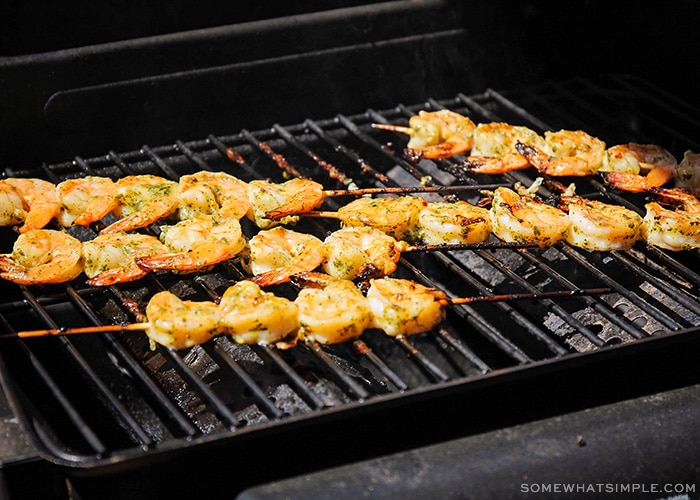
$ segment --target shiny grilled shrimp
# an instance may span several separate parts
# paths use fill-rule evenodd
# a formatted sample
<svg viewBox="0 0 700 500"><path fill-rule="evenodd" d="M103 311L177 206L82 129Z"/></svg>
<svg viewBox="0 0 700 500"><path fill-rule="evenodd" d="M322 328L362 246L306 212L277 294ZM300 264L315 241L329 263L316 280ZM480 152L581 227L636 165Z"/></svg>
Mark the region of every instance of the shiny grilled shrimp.
<svg viewBox="0 0 700 500"><path fill-rule="evenodd" d="M152 343L156 343L175 350L183 349L204 343L223 332L221 320L221 312L217 304L207 301L195 301L183 300L169 291L163 291L155 294L149 301L146 308L146 315L148 319L148 326L146 333Z"/></svg>
<svg viewBox="0 0 700 500"><path fill-rule="evenodd" d="M35 229L41 229L48 225L59 213L59 201L55 185L51 182L36 178L7 178L0 181L13 187L23 200L23 208L27 207L23 222L19 227L19 232L22 233Z"/></svg>
<svg viewBox="0 0 700 500"><path fill-rule="evenodd" d="M341 228L327 236L324 242L325 259L323 263L323 269L331 276L341 279L351 280L357 278L364 278L386 276L391 274L396 270L398 261L400 257L402 244L390 236L376 228L362 226Z"/></svg>
<svg viewBox="0 0 700 500"><path fill-rule="evenodd" d="M514 148L521 154L541 173L552 176L586 176L594 174L600 169L605 156L606 146L604 142L580 130L560 130L544 132L544 148L519 141Z"/></svg>
<svg viewBox="0 0 700 500"><path fill-rule="evenodd" d="M492 230L495 235L504 241L537 243L541 246L551 246L562 240L566 233L569 223L568 215L560 209L550 205L531 195L531 189L520 193L508 188L500 187L495 190L490 211ZM537 181L533 186L539 185Z"/></svg>
<svg viewBox="0 0 700 500"><path fill-rule="evenodd" d="M700 248L700 202L696 196L679 188L654 190L654 194L659 200L645 204L646 212L642 228L642 234L647 244L672 251L679 251ZM675 204L679 207L674 210L665 207L661 204Z"/></svg>
<svg viewBox="0 0 700 500"><path fill-rule="evenodd" d="M83 270L82 242L66 232L48 229L31 229L20 234L14 244L12 253L0 255L0 277L21 285L37 285L62 283L70 281L79 276Z"/></svg>
<svg viewBox="0 0 700 500"><path fill-rule="evenodd" d="M455 202L429 202L419 213L418 221L415 232L415 238L425 244L467 244L485 242L491 234L491 223L489 211L484 208L475 206L463 200L459 200Z"/></svg>
<svg viewBox="0 0 700 500"><path fill-rule="evenodd" d="M182 176L179 180L179 195L178 215L181 220L197 218L201 215L240 219L244 217L250 209L247 184L234 176L223 172L198 171L199 172Z"/></svg>
<svg viewBox="0 0 700 500"><path fill-rule="evenodd" d="M149 272L138 265L135 259L140 257L155 256L166 252L165 246L154 236L143 234L118 232L99 235L93 239L83 242L84 272L88 278L87 283L94 286L109 286L114 284L135 281L145 276Z"/></svg>
<svg viewBox="0 0 700 500"><path fill-rule="evenodd" d="M118 220L101 230L102 234L124 231L126 232L148 226L168 217L177 211L179 204L179 186L177 182L150 174L125 176L116 181L117 208L113 211Z"/></svg>
<svg viewBox="0 0 700 500"><path fill-rule="evenodd" d="M321 266L325 259L325 254L322 240L310 234L300 233L281 227L277 227L260 231L249 240L249 254L243 262L244 266L254 275L250 280L262 287L275 285L287 282L292 275L308 271L312 271Z"/></svg>
<svg viewBox="0 0 700 500"><path fill-rule="evenodd" d="M323 188L320 184L307 179L295 178L280 184L274 183L262 180L255 180L248 183L248 192L250 207L247 215L260 229L268 229L280 225L296 223L299 218L298 214L310 211L321 205L324 200Z"/></svg>
<svg viewBox="0 0 700 500"><path fill-rule="evenodd" d="M366 294L372 313L374 326L382 330L390 336L407 336L429 331L436 327L445 317L445 311L443 303L446 298L444 293L433 288L426 287L413 281L402 279L385 277L370 280L370 286Z"/></svg>
<svg viewBox="0 0 700 500"><path fill-rule="evenodd" d="M488 174L498 174L530 167L530 162L526 157L519 153L515 146L518 142L530 145L541 150L545 148L545 140L534 131L524 126L517 126L499 122L477 124L473 134L473 146L469 156L465 157L464 166L469 172Z"/></svg>
<svg viewBox="0 0 700 500"><path fill-rule="evenodd" d="M660 187L672 180L677 168L677 161L673 155L662 147L654 145L630 143L611 147L606 151L606 160L600 170L606 182L613 187L623 191L641 193Z"/></svg>
<svg viewBox="0 0 700 500"><path fill-rule="evenodd" d="M60 207L57 220L63 227L80 226L88 226L92 223L102 219L117 208L117 194L115 182L110 177L90 176L64 180L55 187L60 201Z"/></svg>
<svg viewBox="0 0 700 500"><path fill-rule="evenodd" d="M356 199L340 208L336 213L344 227L351 227L366 226L373 227L399 240L411 240L418 222L420 211L426 207L428 203L424 198L413 196L401 196L397 197L378 197L374 198L364 197Z"/></svg>
<svg viewBox="0 0 700 500"><path fill-rule="evenodd" d="M355 339L361 336L367 328L372 327L374 323L369 301L355 285L351 280L339 279L318 273L303 273L294 277L303 286L294 302L298 306L300 326L299 337L304 340L309 340L324 344L333 344Z"/></svg>
<svg viewBox="0 0 700 500"><path fill-rule="evenodd" d="M268 345L283 343L284 347L294 345L300 326L298 305L289 299L261 290L259 286L251 281L245 280L237 283L226 290L220 299L219 306L221 310L221 321L224 332L229 335L238 343Z"/></svg>
<svg viewBox="0 0 700 500"><path fill-rule="evenodd" d="M187 273L207 270L215 265L238 256L246 247L246 242L238 219L202 215L195 219L184 220L172 225L162 226L160 238L168 252L151 255L136 257L136 263L145 270L166 270Z"/></svg>

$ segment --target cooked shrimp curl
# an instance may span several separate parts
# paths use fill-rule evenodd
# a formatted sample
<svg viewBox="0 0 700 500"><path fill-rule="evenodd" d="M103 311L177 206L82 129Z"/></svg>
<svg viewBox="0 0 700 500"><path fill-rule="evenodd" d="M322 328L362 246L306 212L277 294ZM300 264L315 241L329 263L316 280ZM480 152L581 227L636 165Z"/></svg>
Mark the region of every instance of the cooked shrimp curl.
<svg viewBox="0 0 700 500"><path fill-rule="evenodd" d="M12 253L0 255L0 277L21 285L31 285L54 284L68 282L79 276L83 270L83 258L81 241L65 232L47 229L32 229L20 234L14 244Z"/></svg>
<svg viewBox="0 0 700 500"><path fill-rule="evenodd" d="M63 227L80 226L87 226L102 219L118 207L116 184L110 177L87 176L79 178L65 180L57 185L56 189L60 202L60 207L57 220Z"/></svg>
<svg viewBox="0 0 700 500"><path fill-rule="evenodd" d="M484 208L475 206L463 200L459 200L455 202L429 202L419 213L417 226L414 237L423 244L468 244L485 242L491 234L491 224L489 211Z"/></svg>
<svg viewBox="0 0 700 500"><path fill-rule="evenodd" d="M201 344L222 333L221 311L215 302L183 300L169 291L163 291L155 294L149 301L146 308L146 315L148 319L148 326L146 333L152 343L156 343L172 349L178 350Z"/></svg>
<svg viewBox="0 0 700 500"><path fill-rule="evenodd" d="M229 335L237 342L243 344L276 345L283 347L289 347L294 345L300 325L298 305L288 299L261 290L258 285L250 281L245 280L237 283L226 290L220 299L219 306L221 310L221 322L225 333Z"/></svg>
<svg viewBox="0 0 700 500"><path fill-rule="evenodd" d="M239 179L224 172L217 172L201 171L196 173L182 176L179 181L179 198L178 215L181 220L196 218L202 215L211 216L231 217L239 220L247 214L250 208L247 184Z"/></svg>
<svg viewBox="0 0 700 500"><path fill-rule="evenodd" d="M381 197L371 198L365 197L359 198L341 207L337 212L337 216L341 221L343 226L348 227L368 226L373 227L399 240L413 240L413 233L418 223L420 212L429 204L424 198L413 196L400 196L398 197Z"/></svg>
<svg viewBox="0 0 700 500"><path fill-rule="evenodd" d="M167 252L165 246L154 236L137 233L128 233L120 232L100 235L91 240L83 242L83 252L85 263L84 272L88 278L87 283L93 286L109 286L114 284L135 281L145 276L149 271L137 265L136 258L154 256Z"/></svg>
<svg viewBox="0 0 700 500"><path fill-rule="evenodd" d="M334 344L356 339L362 335L366 329L372 327L374 323L369 301L355 285L351 280L337 279L317 273L305 273L296 277L298 283L303 281L303 286L294 302L298 306L300 326L299 337L304 340L309 340L324 344Z"/></svg>
<svg viewBox="0 0 700 500"><path fill-rule="evenodd" d="M261 287L263 287L286 283L292 275L303 272L312 271L318 267L324 262L325 254L322 240L310 234L296 232L282 227L276 227L261 231L252 237L249 242L249 255L241 262L254 276L249 279Z"/></svg>
<svg viewBox="0 0 700 500"><path fill-rule="evenodd" d="M675 189L656 189L655 194L663 204L678 204L677 210L666 208L658 201L650 202L645 205L646 213L642 227L642 234L647 244L672 251L679 251L700 248L700 201L692 194L677 188Z"/></svg>
<svg viewBox="0 0 700 500"><path fill-rule="evenodd" d="M148 226L175 213L179 205L179 186L177 182L149 174L133 175L121 178L116 183L117 207L113 213L120 219L103 229L101 234L132 230Z"/></svg>
<svg viewBox="0 0 700 500"><path fill-rule="evenodd" d="M367 292L367 297L373 317L374 326L384 331L388 336L406 336L430 331L445 319L444 302L447 296L440 291L409 280L385 277L370 280L370 286Z"/></svg>
<svg viewBox="0 0 700 500"><path fill-rule="evenodd" d="M24 216L23 222L19 227L19 232L22 233L36 229L42 229L52 221L59 213L59 199L56 190L56 186L52 183L43 179L33 178L9 178L0 180L0 184L4 183L13 187L20 196L23 201L23 207L26 207L26 212Z"/></svg>
<svg viewBox="0 0 700 500"><path fill-rule="evenodd" d="M295 178L280 184L261 180L255 180L248 183L248 192L250 207L247 215L260 229L268 229L280 225L296 223L300 217L296 214L310 211L320 206L324 202L323 186L311 180L299 178Z"/></svg>
<svg viewBox="0 0 700 500"><path fill-rule="evenodd" d="M487 174L499 174L515 170L525 169L531 166L530 161L524 156L518 152L515 146L519 142L544 150L546 141L534 131L524 126L516 126L505 123L495 122L476 125L473 135L473 146L469 156L465 158L464 167L471 172Z"/></svg>
<svg viewBox="0 0 700 500"><path fill-rule="evenodd" d="M495 190L490 211L491 222L493 233L502 240L509 242L524 242L537 243L542 247L554 245L563 239L569 225L569 218L567 214L558 208L547 204L530 194L530 190L520 193L508 188L500 187Z"/></svg>
<svg viewBox="0 0 700 500"><path fill-rule="evenodd" d="M560 130L544 132L544 148L528 143L518 142L514 148L521 154L541 173L552 176L586 176L594 174L599 170L605 157L606 145L603 141L592 136L581 130Z"/></svg>
<svg viewBox="0 0 700 500"><path fill-rule="evenodd" d="M372 124L376 128L407 134L410 138L406 148L406 153L415 160L422 158L447 158L451 156L464 153L470 150L472 146L472 134L475 128L474 122L469 118L460 114L446 109L430 112L422 110L416 115L412 116L409 120L409 126L405 127L383 124Z"/></svg>
<svg viewBox="0 0 700 500"><path fill-rule="evenodd" d="M392 274L396 269L401 253L402 243L378 229L370 227L346 227L338 230L327 236L323 243L325 254L323 269L332 277L349 280L363 278L386 276Z"/></svg>
<svg viewBox="0 0 700 500"><path fill-rule="evenodd" d="M0 226L16 226L20 224L25 220L28 208L27 205L18 191L15 187L8 183L0 181Z"/></svg>
<svg viewBox="0 0 700 500"><path fill-rule="evenodd" d="M642 217L635 212L621 206L609 204L595 200L591 200L573 195L563 195L561 199L562 208L568 213L570 223L565 234L565 240L571 245L593 251L607 251L630 249L641 236Z"/></svg>
<svg viewBox="0 0 700 500"><path fill-rule="evenodd" d="M166 225L161 227L160 238L168 252L138 257L134 261L145 270L167 270L185 273L204 271L215 265L238 256L246 247L246 242L238 219L232 218L221 218L210 216L200 216L199 218L180 221L174 225Z"/></svg>

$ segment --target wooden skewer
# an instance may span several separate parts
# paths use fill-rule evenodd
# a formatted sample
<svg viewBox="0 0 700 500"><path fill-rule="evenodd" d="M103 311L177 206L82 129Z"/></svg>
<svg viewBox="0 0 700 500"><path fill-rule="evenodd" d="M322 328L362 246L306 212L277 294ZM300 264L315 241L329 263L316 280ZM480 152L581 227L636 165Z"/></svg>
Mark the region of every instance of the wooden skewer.
<svg viewBox="0 0 700 500"><path fill-rule="evenodd" d="M610 288L594 288L544 292L524 293L516 294L507 294L441 299L440 303L445 306L483 302L492 302L522 300L538 300L557 297L570 297L606 293L610 292ZM149 322L136 323L119 325L106 325L70 328L44 329L24 331L4 335L0 335L0 338L25 338L70 335L113 332L138 331L146 330L151 327Z"/></svg>
<svg viewBox="0 0 700 500"><path fill-rule="evenodd" d="M436 186L414 186L392 187L361 188L353 189L347 189L325 190L321 192L326 197L353 195L359 196L373 194L395 194L418 193L442 193L457 192L473 190L488 190L511 185L510 183L496 183L492 184L487 184Z"/></svg>
<svg viewBox="0 0 700 500"><path fill-rule="evenodd" d="M412 135L415 131L409 127L397 125L389 124L376 123L372 123L371 127L378 129L394 132L401 133L407 135Z"/></svg>
<svg viewBox="0 0 700 500"><path fill-rule="evenodd" d="M454 298L449 298L439 301L445 305L452 305L467 304L481 302L492 302L522 300L539 300L547 298L575 297L577 296L601 294L610 292L610 288L593 288L589 289L579 289L544 292L523 293L515 294L504 294L485 296L481 296Z"/></svg>

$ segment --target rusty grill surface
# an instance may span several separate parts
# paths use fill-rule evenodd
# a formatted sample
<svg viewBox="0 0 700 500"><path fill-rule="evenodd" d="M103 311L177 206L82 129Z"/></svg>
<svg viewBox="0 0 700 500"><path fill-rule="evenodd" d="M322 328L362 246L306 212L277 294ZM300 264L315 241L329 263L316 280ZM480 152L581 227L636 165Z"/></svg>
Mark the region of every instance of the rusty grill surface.
<svg viewBox="0 0 700 500"><path fill-rule="evenodd" d="M488 249L404 255L397 275L445 290L454 297L607 287L611 293L540 301L484 303L451 307L440 330L403 339L392 339L378 331L367 332L359 341L331 346L300 345L285 351L270 347L237 345L225 336L185 351L152 348L142 333L104 334L2 341L2 377L15 408L40 453L55 463L87 469L129 464L206 444L236 443L238 438L287 429L328 418L342 422L360 412L420 399L427 401L442 391L456 393L478 383L498 384L500 378L546 365L556 373L557 365L605 351L615 352L689 334L700 325L700 276L696 273L698 252L668 253L638 243L631 251L595 253L563 245L541 250ZM686 149L698 150L699 127L690 110L646 83L620 76L594 80L575 80L524 90L471 95L313 121L180 142L165 146L143 146L140 150L46 165L37 171L4 171L7 176L38 176L54 182L83 175L120 176L149 173L173 179L201 170L223 170L246 181L263 178L282 181L292 176L311 177L328 188L418 185L426 182L438 185L531 182L536 176L530 169L502 177L466 175L458 170L458 159L412 162L402 153L406 139L371 127L374 122L403 124L420 109L448 108L471 117L475 122L500 121L528 126L538 131L581 128L611 144L635 141L658 143L680 157ZM3 332L134 322L134 307L142 307L154 293L167 288L185 300L213 300L234 282L247 276L235 259L199 275L153 274L139 282L102 289L90 288L81 278L68 285L25 288L2 281L0 310ZM642 209L645 198L609 192L598 178L576 180L578 193ZM333 220L305 219L295 228L322 236L338 226ZM94 229L70 229L80 240L95 237ZM9 252L15 235L6 228L2 252ZM350 199L327 199L325 207L332 210ZM296 290L285 284L274 291L292 296ZM477 189L460 195L474 202L480 195ZM244 231L250 237L257 229L244 223Z"/></svg>

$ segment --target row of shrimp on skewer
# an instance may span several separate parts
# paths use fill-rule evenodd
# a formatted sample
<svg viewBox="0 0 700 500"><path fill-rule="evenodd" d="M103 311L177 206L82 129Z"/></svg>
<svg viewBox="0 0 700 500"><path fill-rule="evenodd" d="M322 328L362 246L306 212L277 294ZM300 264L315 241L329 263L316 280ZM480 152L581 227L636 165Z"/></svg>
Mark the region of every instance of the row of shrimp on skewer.
<svg viewBox="0 0 700 500"><path fill-rule="evenodd" d="M295 298L291 299L264 290L254 282L247 280L240 281L227 288L223 294L213 301L184 300L168 290L154 293L146 305L144 321L130 324L26 331L16 334L22 338L56 335L65 335L117 331L144 331L150 340L152 349L157 344L175 350L183 349L204 343L219 335L228 335L238 344L272 346L283 349L294 347L299 341L330 345L355 340L371 329L380 330L392 337L404 337L432 331L445 319L447 305L507 300L536 299L555 296L567 297L608 292L605 288L456 298L449 298L445 292L408 279L385 277L367 280L362 287L352 281L333 277L323 273L304 272L293 276L292 281L299 289Z"/></svg>
<svg viewBox="0 0 700 500"><path fill-rule="evenodd" d="M139 279L155 269L188 272L201 271L247 251L248 239L243 234L240 220L246 216L262 231L285 224L295 223L300 217L294 213L318 207L326 196L430 191L437 192L466 189L470 186L382 188L324 191L321 185L308 179L294 179L281 183L259 180L246 183L227 173L203 171L181 177L178 182L152 175L129 176L115 182L108 178L90 177L69 180L57 185L38 179L3 179L0 183L5 195L0 198L9 208L4 213L16 213L1 222L18 228L19 235L10 254L0 255L0 276L23 285L59 283L72 280L84 271L91 285L105 286ZM103 227L93 239L81 242L64 230L73 226L88 226L111 215L118 219ZM313 254L314 244L295 240L285 244L299 246L307 256ZM158 237L136 231L159 222ZM64 229L45 229L51 221L56 221ZM285 260L282 253L259 260ZM277 244L277 251L282 250L283 244ZM301 258L297 252L292 258Z"/></svg>
<svg viewBox="0 0 700 500"><path fill-rule="evenodd" d="M221 217L217 212L200 214L161 226L159 237L137 232L102 232L92 240L82 242L63 231L40 229L23 232L16 241L11 254L0 255L0 277L25 285L68 282L84 271L91 285L104 286L136 280L155 270L186 272L202 271L222 262L238 257L255 282L264 287L286 282L292 274L322 268L332 276L347 279L386 276L394 272L402 252L459 249L485 243L493 233L500 242L547 247L564 240L577 247L595 251L625 250L641 239L650 245L672 250L686 250L700 247L700 202L693 196L677 189L655 190L659 198L682 204L685 210L672 210L655 201L647 204L645 217L630 209L577 196L572 185L558 199L556 206L545 202L535 195L543 178L539 177L532 186L499 187L489 195L491 206L489 210L461 200L454 202L430 202L419 196L362 197L343 206L336 212L306 212L306 215L329 216L340 219L342 228L326 235L325 241L311 234L297 232L282 226L262 229L250 238L244 236L238 217Z"/></svg>
<svg viewBox="0 0 700 500"><path fill-rule="evenodd" d="M460 167L468 173L497 174L534 167L542 174L555 177L568 176L588 176L599 173L609 185L617 189L630 192L643 192L662 187L673 180L675 188L700 188L700 154L687 150L680 162L666 148L653 144L626 143L608 147L604 141L581 130L546 131L542 135L528 127L500 122L475 123L468 117L447 109L435 111L420 111L409 119L408 126L374 123L375 128L401 133L410 136L404 152L413 160L424 158L434 159L465 155Z"/></svg>

